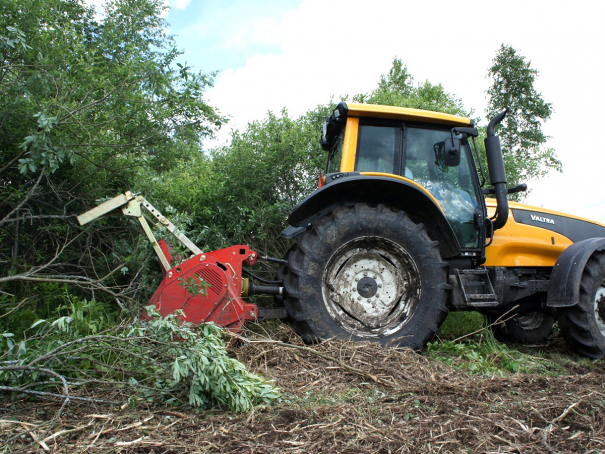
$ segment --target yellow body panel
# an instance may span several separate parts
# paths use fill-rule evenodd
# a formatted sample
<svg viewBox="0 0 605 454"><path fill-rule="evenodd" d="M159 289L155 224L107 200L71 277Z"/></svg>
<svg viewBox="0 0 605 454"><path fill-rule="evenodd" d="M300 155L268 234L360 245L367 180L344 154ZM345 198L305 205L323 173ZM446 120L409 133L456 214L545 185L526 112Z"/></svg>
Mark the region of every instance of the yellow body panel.
<svg viewBox="0 0 605 454"><path fill-rule="evenodd" d="M347 103L349 117L369 117L413 121L426 122L438 124L446 124L454 126L470 126L473 121L469 118L443 113L410 108L365 104L359 104Z"/></svg>
<svg viewBox="0 0 605 454"><path fill-rule="evenodd" d="M347 119L345 135L343 143L343 148L342 157L340 165L340 172L349 172L354 171L356 156L357 143L359 124L359 118L353 118L349 117Z"/></svg>
<svg viewBox="0 0 605 454"><path fill-rule="evenodd" d="M501 266L552 267L561 253L574 242L570 239L556 232L547 229L516 222L510 210L508 220L503 228L495 232L493 243L486 250L486 261L485 266ZM509 209L522 210L546 214L550 214L583 221L598 225L602 225L592 221L555 211L513 202L509 202ZM495 213L496 203L494 199L486 199L489 217Z"/></svg>

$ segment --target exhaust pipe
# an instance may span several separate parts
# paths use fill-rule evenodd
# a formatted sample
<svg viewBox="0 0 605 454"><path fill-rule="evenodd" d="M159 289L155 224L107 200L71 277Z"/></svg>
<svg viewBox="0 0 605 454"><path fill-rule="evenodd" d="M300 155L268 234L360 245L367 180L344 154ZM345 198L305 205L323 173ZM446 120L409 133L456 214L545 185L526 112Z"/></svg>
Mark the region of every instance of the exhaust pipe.
<svg viewBox="0 0 605 454"><path fill-rule="evenodd" d="M496 213L493 219L493 229L496 230L501 228L506 224L509 212L508 208L507 191L506 185L507 183L500 141L499 137L495 135L495 128L504 118L508 110L506 109L495 116L490 122L487 128L487 137L484 141L491 183L494 188L497 204Z"/></svg>

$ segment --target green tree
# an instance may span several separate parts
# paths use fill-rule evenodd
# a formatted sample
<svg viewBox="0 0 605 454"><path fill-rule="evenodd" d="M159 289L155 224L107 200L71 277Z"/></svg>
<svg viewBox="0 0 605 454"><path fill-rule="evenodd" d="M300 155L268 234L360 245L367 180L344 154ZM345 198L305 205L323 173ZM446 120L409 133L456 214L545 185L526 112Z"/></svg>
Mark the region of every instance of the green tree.
<svg viewBox="0 0 605 454"><path fill-rule="evenodd" d="M333 106L325 105L310 111L298 118L291 118L284 108L279 116L271 112L264 120L250 123L244 131L234 131L229 145L213 152L213 163L216 179L221 182L218 197L221 205L217 207L214 223L232 243L247 243L267 253L282 256L288 244L279 240L279 233L286 225L286 219L293 206L317 187L318 174L325 168L326 156L319 143L321 125Z"/></svg>
<svg viewBox="0 0 605 454"><path fill-rule="evenodd" d="M493 81L492 85L487 92L489 99L486 111L487 117L491 118L504 109L508 108L508 113L498 131L500 137L509 186L513 186L524 181L543 177L551 170L562 171L562 166L556 155L555 150L547 146L548 137L542 131L542 124L549 119L552 113L552 105L546 102L534 86L539 71L531 67L531 63L510 46L501 45L488 72Z"/></svg>
<svg viewBox="0 0 605 454"><path fill-rule="evenodd" d="M212 168L201 150L201 142L225 121L204 99L203 94L214 78L175 62L179 54L172 39L165 35L164 0L108 0L101 20L80 0L3 0L0 26L0 331L0 382L8 387L24 385L30 391L67 393L69 389L94 383L92 390L130 388L124 396L140 394L145 399L198 406L220 405L239 411L278 397L273 386L246 371L242 364L229 357L219 329L213 324L194 329L180 323L177 315L126 326L115 307L136 310L157 286L152 282L160 273L150 247L134 222L108 218L82 230L74 216L127 189L146 189L179 175L168 196L179 208L168 208L184 226L191 220L177 210L189 206L198 194L214 196L209 183L200 173ZM192 188L179 198L179 187Z"/></svg>
<svg viewBox="0 0 605 454"><path fill-rule="evenodd" d="M200 155L201 142L225 121L204 99L204 92L212 84L213 76L197 73L175 61L179 54L162 18L164 1L158 0L111 0L106 4L103 19L98 19L82 0L4 0L0 23L0 274L1 296L14 295L17 299L0 300L0 307L12 308L21 299L36 315L47 317L55 304L42 296L48 293L41 286L51 283L89 280L84 293L103 287L104 293L95 292L95 298L107 297L124 301L147 295L153 287L146 282L150 253L134 223L108 219L83 232L74 216L97 204L99 200L131 188L136 190Z"/></svg>
<svg viewBox="0 0 605 454"><path fill-rule="evenodd" d="M354 95L353 101L363 103L387 105L437 111L464 116L469 116L461 100L446 92L441 84L434 85L427 80L414 86L414 79L401 59L396 57L393 62L388 74L381 76L377 88L370 93Z"/></svg>

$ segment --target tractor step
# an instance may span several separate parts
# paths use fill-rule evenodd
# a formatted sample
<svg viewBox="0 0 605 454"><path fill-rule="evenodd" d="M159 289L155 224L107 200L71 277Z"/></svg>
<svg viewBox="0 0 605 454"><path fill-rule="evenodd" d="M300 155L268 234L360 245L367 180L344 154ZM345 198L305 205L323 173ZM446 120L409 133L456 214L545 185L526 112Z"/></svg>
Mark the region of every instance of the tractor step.
<svg viewBox="0 0 605 454"><path fill-rule="evenodd" d="M489 277L488 270L484 269L475 269L471 270L456 270L456 272L465 303L469 306L474 307L489 307L498 306L498 301Z"/></svg>

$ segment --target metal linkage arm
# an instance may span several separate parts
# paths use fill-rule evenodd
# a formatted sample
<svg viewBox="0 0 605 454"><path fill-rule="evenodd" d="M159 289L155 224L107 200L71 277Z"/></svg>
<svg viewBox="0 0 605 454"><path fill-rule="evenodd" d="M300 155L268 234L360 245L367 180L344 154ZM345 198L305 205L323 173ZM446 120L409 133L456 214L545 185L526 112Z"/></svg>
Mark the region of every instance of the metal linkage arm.
<svg viewBox="0 0 605 454"><path fill-rule="evenodd" d="M138 196L137 199L142 203L143 207L147 209L153 216L157 218L162 225L171 233L186 247L195 255L201 254L202 252L192 241L181 232L165 217L142 196Z"/></svg>
<svg viewBox="0 0 605 454"><path fill-rule="evenodd" d="M128 191L113 198L86 212L77 217L80 225L84 225L98 218L118 214L135 217L137 218L157 255L163 268L167 271L170 269L170 263L157 242L146 219L142 214L141 205L151 214L173 235L186 247L195 255L203 253L198 247L181 232L165 217L142 196L138 196Z"/></svg>
<svg viewBox="0 0 605 454"><path fill-rule="evenodd" d="M125 193L117 196L78 216L77 219L81 226L99 218L123 213L119 210L126 205L131 201L137 197L129 191Z"/></svg>

